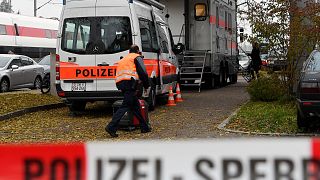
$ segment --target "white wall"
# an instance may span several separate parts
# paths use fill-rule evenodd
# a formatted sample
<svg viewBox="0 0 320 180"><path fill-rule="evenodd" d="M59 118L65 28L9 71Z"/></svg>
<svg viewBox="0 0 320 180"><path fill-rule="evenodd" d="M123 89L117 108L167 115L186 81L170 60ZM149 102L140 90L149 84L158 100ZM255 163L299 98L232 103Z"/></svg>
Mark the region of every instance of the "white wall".
<svg viewBox="0 0 320 180"><path fill-rule="evenodd" d="M168 22L174 38L175 44L178 43L180 32L181 34L181 30L184 23L184 1L182 0L160 0L160 3L164 4L166 7L166 8L165 12L170 15L170 19L169 17ZM180 42L184 43L184 38L182 37L180 41ZM184 37L184 32L182 34Z"/></svg>

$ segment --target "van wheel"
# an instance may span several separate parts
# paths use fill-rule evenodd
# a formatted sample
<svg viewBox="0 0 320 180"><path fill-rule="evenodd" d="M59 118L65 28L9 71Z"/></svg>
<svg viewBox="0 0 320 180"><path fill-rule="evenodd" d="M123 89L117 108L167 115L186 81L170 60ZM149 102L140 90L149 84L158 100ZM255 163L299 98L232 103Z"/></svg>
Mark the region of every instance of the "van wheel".
<svg viewBox="0 0 320 180"><path fill-rule="evenodd" d="M151 88L149 93L149 97L147 98L148 108L151 112L152 111L155 109L156 103L156 90L155 85L151 84Z"/></svg>
<svg viewBox="0 0 320 180"><path fill-rule="evenodd" d="M8 92L9 91L10 83L8 79L6 78L5 78L1 80L0 87L0 92Z"/></svg>
<svg viewBox="0 0 320 180"><path fill-rule="evenodd" d="M86 106L86 103L88 102L82 101L72 101L71 103L70 101L69 107L70 111L74 112L75 111L84 111Z"/></svg>
<svg viewBox="0 0 320 180"><path fill-rule="evenodd" d="M308 128L309 126L309 124L306 120L306 118L303 118L300 114L298 110L297 112L297 124L299 129L304 128Z"/></svg>

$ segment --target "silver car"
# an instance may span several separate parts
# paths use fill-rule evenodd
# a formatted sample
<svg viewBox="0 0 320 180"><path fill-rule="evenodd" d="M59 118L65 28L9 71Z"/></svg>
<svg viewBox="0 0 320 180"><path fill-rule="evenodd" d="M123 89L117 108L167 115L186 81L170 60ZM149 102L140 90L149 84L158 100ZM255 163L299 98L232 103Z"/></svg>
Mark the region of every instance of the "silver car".
<svg viewBox="0 0 320 180"><path fill-rule="evenodd" d="M0 92L6 92L12 89L25 88L40 88L42 80L44 74L44 70L42 66L38 65L34 60L26 56L21 55L1 54L0 55Z"/></svg>

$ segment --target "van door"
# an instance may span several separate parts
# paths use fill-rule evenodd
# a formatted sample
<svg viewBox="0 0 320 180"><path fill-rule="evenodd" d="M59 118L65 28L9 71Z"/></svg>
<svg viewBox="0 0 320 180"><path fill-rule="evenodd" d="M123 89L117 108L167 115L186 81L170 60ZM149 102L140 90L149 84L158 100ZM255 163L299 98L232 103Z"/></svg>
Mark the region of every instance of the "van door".
<svg viewBox="0 0 320 180"><path fill-rule="evenodd" d="M166 32L167 26L167 25L161 22L157 22L158 37L160 46L161 53L160 56L160 71L162 86L162 93L164 93L168 92L169 88L169 84L172 82L171 77L172 72L171 71L172 65L170 61L170 55L169 50L170 50L168 37Z"/></svg>
<svg viewBox="0 0 320 180"><path fill-rule="evenodd" d="M210 36L210 29L209 16L208 11L209 13L209 7L207 3L209 1L205 0L196 0L192 1L188 1L191 3L190 6L190 11L189 15L190 23L190 35L189 33L190 39L190 48L193 50L210 50Z"/></svg>
<svg viewBox="0 0 320 180"><path fill-rule="evenodd" d="M67 91L96 91L96 67L95 69L96 61L96 52L98 52L100 48L96 42L96 29L95 31L96 22L95 18L91 17L73 17L64 19L61 41L61 51L57 53L60 55L60 78L62 81L61 86L62 90Z"/></svg>
<svg viewBox="0 0 320 180"><path fill-rule="evenodd" d="M112 1L97 1L96 10L96 16L98 20L97 29L97 35L99 38L99 43L103 46L103 50L101 53L97 53L96 60L96 64L97 68L104 72L97 80L97 91L117 91L116 85L115 83L116 67L115 65L121 58L126 56L130 47L133 43L133 34L131 16L129 7L126 1L117 2L119 1L110 2Z"/></svg>

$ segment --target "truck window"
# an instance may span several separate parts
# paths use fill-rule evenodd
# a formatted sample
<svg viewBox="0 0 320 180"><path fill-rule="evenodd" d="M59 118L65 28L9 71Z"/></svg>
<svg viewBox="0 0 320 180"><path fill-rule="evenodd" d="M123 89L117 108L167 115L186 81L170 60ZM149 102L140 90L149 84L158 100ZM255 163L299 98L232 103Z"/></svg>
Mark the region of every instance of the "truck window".
<svg viewBox="0 0 320 180"><path fill-rule="evenodd" d="M0 35L6 35L7 34L5 25L0 25Z"/></svg>
<svg viewBox="0 0 320 180"><path fill-rule="evenodd" d="M132 37L130 21L129 17L85 17L83 18L71 18L64 21L61 46L62 50L73 53L80 54L110 54L128 50L132 42ZM94 50L99 49L99 52Z"/></svg>
<svg viewBox="0 0 320 180"><path fill-rule="evenodd" d="M144 52L156 52L156 49L158 49L158 45L156 32L154 24L152 21L140 18L139 20L140 30L141 37L142 49Z"/></svg>
<svg viewBox="0 0 320 180"><path fill-rule="evenodd" d="M157 28L159 32L158 31L159 35L159 39L162 52L163 53L169 53L169 49L168 46L169 46L167 37L165 32L165 28L167 28L163 25L159 25L161 24L157 23L158 28Z"/></svg>
<svg viewBox="0 0 320 180"><path fill-rule="evenodd" d="M202 3L199 3L195 5L195 20L198 21L205 21L207 17L207 9L206 4Z"/></svg>
<svg viewBox="0 0 320 180"><path fill-rule="evenodd" d="M216 10L216 27L219 27L219 23L220 25L219 20L219 9L217 5Z"/></svg>

